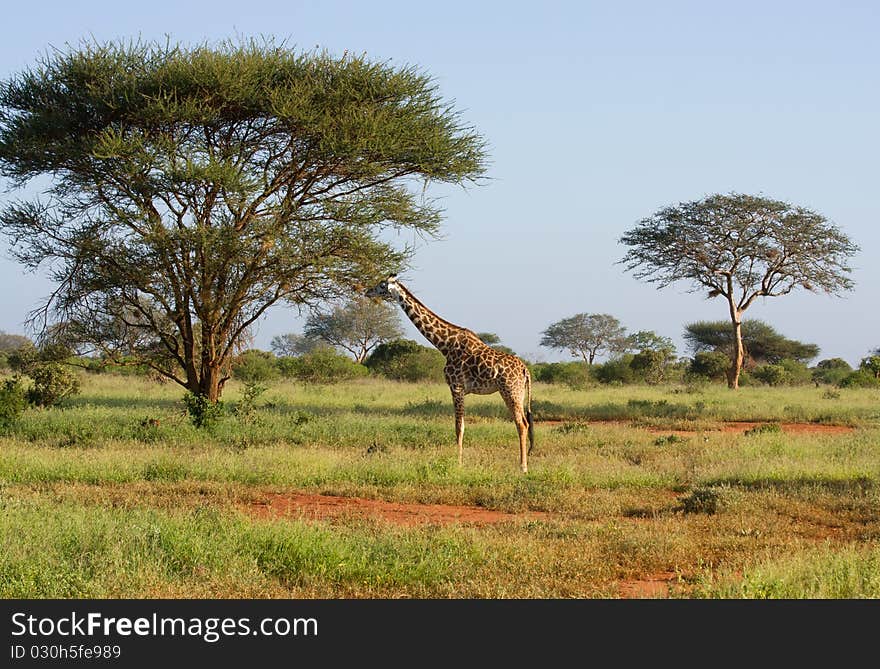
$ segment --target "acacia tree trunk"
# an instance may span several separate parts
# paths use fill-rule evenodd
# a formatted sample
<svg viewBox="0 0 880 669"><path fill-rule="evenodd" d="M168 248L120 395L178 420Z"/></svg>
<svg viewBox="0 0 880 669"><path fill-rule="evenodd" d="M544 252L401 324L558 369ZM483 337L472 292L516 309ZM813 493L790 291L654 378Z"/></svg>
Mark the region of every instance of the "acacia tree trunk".
<svg viewBox="0 0 880 669"><path fill-rule="evenodd" d="M732 364L728 374L728 388L733 390L738 389L738 382L744 359L744 347L742 337L742 324L741 313L733 307L731 307L731 313L734 333L733 344Z"/></svg>
<svg viewBox="0 0 880 669"><path fill-rule="evenodd" d="M220 399L225 383L229 378L221 366L213 365L202 366L196 373L194 368L192 374L188 374L186 388L194 394L203 396L212 403L216 403Z"/></svg>

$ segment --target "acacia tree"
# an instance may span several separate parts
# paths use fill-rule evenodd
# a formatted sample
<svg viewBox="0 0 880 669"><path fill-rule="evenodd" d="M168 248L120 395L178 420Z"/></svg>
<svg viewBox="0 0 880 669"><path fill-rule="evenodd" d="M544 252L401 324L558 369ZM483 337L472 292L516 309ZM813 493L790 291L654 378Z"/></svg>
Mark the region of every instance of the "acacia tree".
<svg viewBox="0 0 880 669"><path fill-rule="evenodd" d="M298 53L270 42L194 46L142 44L89 44L46 55L37 65L4 82L0 91L0 172L19 188L41 174L53 177L41 199L11 202L0 213L0 229L11 238L14 256L30 268L46 267L57 287L49 300L31 316L38 325L56 319L70 342L101 347L106 355L143 363L211 402L218 400L228 376L229 362L249 327L272 305L283 301L300 308L334 299L405 266L411 249L398 249L381 234L390 227L432 236L439 230L440 210L422 194L427 181L463 183L477 179L484 171L484 142L438 94L434 81L416 68L324 53Z"/></svg>
<svg viewBox="0 0 880 669"><path fill-rule="evenodd" d="M496 350L513 355L516 353L509 347L501 343L501 339L498 334L491 332L479 332L475 335L484 343Z"/></svg>
<svg viewBox="0 0 880 669"><path fill-rule="evenodd" d="M625 338L624 342L626 350L637 352L645 351L660 352L664 353L667 358L672 358L675 356L676 348L673 342L670 338L660 335L653 331L642 330L631 334Z"/></svg>
<svg viewBox="0 0 880 669"><path fill-rule="evenodd" d="M731 367L728 373L728 387L736 390L744 357L742 330L743 314L758 297L774 297L787 294L796 288L835 294L852 288L848 259L859 249L842 231L820 214L785 202L741 194L711 195L702 200L667 207L644 219L621 237L620 242L631 247L620 262L637 278L656 283L662 288L678 281L689 281L693 291L707 289L709 298L724 297L730 317L733 343Z"/></svg>
<svg viewBox="0 0 880 669"><path fill-rule="evenodd" d="M817 345L787 338L765 322L755 319L743 319L742 324L742 334L744 361L749 360L755 363L768 363L775 364L784 359L790 359L805 363L818 356L820 350ZM734 349L733 332L728 321L700 321L685 325L684 337L693 352L710 351L721 351L732 357Z"/></svg>
<svg viewBox="0 0 880 669"><path fill-rule="evenodd" d="M297 333L286 333L272 338L270 347L275 355L281 357L293 357L307 354L325 345L323 342Z"/></svg>
<svg viewBox="0 0 880 669"><path fill-rule="evenodd" d="M334 307L330 313L315 313L309 316L303 332L308 339L322 341L345 350L352 354L358 363L363 363L374 348L383 343L399 338L402 334L398 312L393 304L386 302L377 302L359 295L344 305Z"/></svg>
<svg viewBox="0 0 880 669"><path fill-rule="evenodd" d="M588 364L592 365L596 356L604 352L615 353L625 351L627 344L625 334L626 328L613 316L606 314L590 314L582 313L551 324L542 334L541 345L550 348L569 351L572 356L581 356Z"/></svg>

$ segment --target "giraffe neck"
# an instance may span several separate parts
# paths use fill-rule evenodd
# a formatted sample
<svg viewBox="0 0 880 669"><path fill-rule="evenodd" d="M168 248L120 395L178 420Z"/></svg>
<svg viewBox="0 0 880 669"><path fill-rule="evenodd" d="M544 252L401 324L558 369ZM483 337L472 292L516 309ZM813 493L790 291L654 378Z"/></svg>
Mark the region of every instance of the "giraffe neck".
<svg viewBox="0 0 880 669"><path fill-rule="evenodd" d="M453 324L439 317L422 303L404 287L398 283L400 290L397 295L397 299L405 313L419 331L442 353L446 356L458 343L458 334L468 331L464 328Z"/></svg>

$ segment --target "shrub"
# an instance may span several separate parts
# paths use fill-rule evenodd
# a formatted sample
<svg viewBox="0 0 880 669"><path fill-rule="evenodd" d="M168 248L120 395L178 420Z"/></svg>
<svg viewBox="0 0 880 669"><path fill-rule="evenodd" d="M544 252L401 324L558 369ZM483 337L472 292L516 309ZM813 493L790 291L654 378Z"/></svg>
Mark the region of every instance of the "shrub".
<svg viewBox="0 0 880 669"><path fill-rule="evenodd" d="M592 366L592 374L600 383L609 384L613 383L620 384L626 384L638 381L637 375L631 365L634 356L629 353L601 364Z"/></svg>
<svg viewBox="0 0 880 669"><path fill-rule="evenodd" d="M766 434L778 434L782 433L782 427L777 423L764 423L751 428L747 430L742 434L745 436L752 436Z"/></svg>
<svg viewBox="0 0 880 669"><path fill-rule="evenodd" d="M880 387L880 380L868 371L861 369L850 373L846 376L838 383L839 387L846 388L876 388Z"/></svg>
<svg viewBox="0 0 880 669"><path fill-rule="evenodd" d="M645 349L634 355L630 362L630 366L636 376L650 385L654 385L660 383L664 380L669 353L665 350L657 350Z"/></svg>
<svg viewBox="0 0 880 669"><path fill-rule="evenodd" d="M711 515L717 513L719 505L720 499L719 493L710 488L696 488L688 496L681 499L680 509L686 514L690 514L701 513Z"/></svg>
<svg viewBox="0 0 880 669"><path fill-rule="evenodd" d="M364 363L370 371L395 380L414 382L423 381L443 381L444 377L445 357L435 349L426 347L410 340L398 339L378 346Z"/></svg>
<svg viewBox="0 0 880 669"><path fill-rule="evenodd" d="M719 380L724 378L731 367L731 360L725 353L716 351L704 351L696 353L690 365L689 373L694 376L703 377L712 380Z"/></svg>
<svg viewBox="0 0 880 669"><path fill-rule="evenodd" d="M820 361L812 371L812 377L815 382L833 385L837 385L847 376L852 372L851 366L844 360L840 358L833 358Z"/></svg>
<svg viewBox="0 0 880 669"><path fill-rule="evenodd" d="M39 363L31 367L27 373L33 380L33 384L27 392L27 400L36 406L49 407L58 405L66 398L78 393L80 388L78 377L74 372L59 363Z"/></svg>
<svg viewBox="0 0 880 669"><path fill-rule="evenodd" d="M18 377L5 380L0 387L0 428L8 428L16 421L27 405L27 399L26 394Z"/></svg>
<svg viewBox="0 0 880 669"><path fill-rule="evenodd" d="M779 363L759 366L751 371L751 375L760 382L773 386L788 385L803 385L811 382L812 378L811 371L804 363L790 359L783 359Z"/></svg>
<svg viewBox="0 0 880 669"><path fill-rule="evenodd" d="M216 423L225 414L225 407L221 401L211 402L206 395L199 394L189 391L184 395L183 400L188 414L192 422L197 428L210 427Z"/></svg>
<svg viewBox="0 0 880 669"><path fill-rule="evenodd" d="M793 359L787 358L780 361L780 365L785 369L786 374L785 383L789 385L805 385L811 383L812 379L812 373L805 363Z"/></svg>
<svg viewBox="0 0 880 669"><path fill-rule="evenodd" d="M246 382L241 398L235 407L235 415L243 424L252 424L256 419L257 401L262 394L266 392L266 387L253 382Z"/></svg>
<svg viewBox="0 0 880 669"><path fill-rule="evenodd" d="M752 370L751 375L760 382L772 386L779 386L784 384L786 374L786 370L782 365L772 364L767 364L759 366Z"/></svg>
<svg viewBox="0 0 880 669"><path fill-rule="evenodd" d="M572 362L540 363L532 366L531 371L534 380L546 383L557 384L563 384L574 390L582 389L590 385L592 379L589 366L583 362L574 361Z"/></svg>
<svg viewBox="0 0 880 669"><path fill-rule="evenodd" d="M275 357L272 353L255 349L251 349L243 352L234 359L232 365L232 373L235 378L245 383L257 384L264 383L277 379L280 373L276 363Z"/></svg>
<svg viewBox="0 0 880 669"><path fill-rule="evenodd" d="M861 360L859 370L872 375L876 378L880 380L880 355L874 355Z"/></svg>
<svg viewBox="0 0 880 669"><path fill-rule="evenodd" d="M290 375L298 380L309 383L333 383L362 377L368 375L369 371L365 366L357 363L333 350L327 349L319 349L298 358L291 358Z"/></svg>

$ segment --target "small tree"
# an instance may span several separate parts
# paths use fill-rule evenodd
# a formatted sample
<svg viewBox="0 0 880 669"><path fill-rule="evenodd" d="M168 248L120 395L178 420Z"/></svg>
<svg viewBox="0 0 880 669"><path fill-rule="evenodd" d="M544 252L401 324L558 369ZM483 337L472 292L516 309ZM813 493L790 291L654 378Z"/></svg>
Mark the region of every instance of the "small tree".
<svg viewBox="0 0 880 669"><path fill-rule="evenodd" d="M270 344L273 353L279 357L293 357L303 355L311 352L322 346L326 346L325 342L295 333L287 333L273 337Z"/></svg>
<svg viewBox="0 0 880 669"><path fill-rule="evenodd" d="M732 362L728 374L728 387L736 389L745 356L742 335L743 314L757 298L782 296L797 288L836 294L852 288L848 259L859 249L850 239L822 215L788 203L748 195L711 195L702 200L667 207L644 219L621 237L620 242L631 247L620 262L637 278L656 283L662 288L679 281L688 281L694 290L707 289L709 298L723 297L728 308L733 338Z"/></svg>
<svg viewBox="0 0 880 669"><path fill-rule="evenodd" d="M670 338L659 335L653 331L643 331L634 332L625 338L626 350L636 352L646 351L665 352L668 358L674 358L676 351L676 347Z"/></svg>
<svg viewBox="0 0 880 669"><path fill-rule="evenodd" d="M475 334L479 339L492 348L499 351L513 355L515 355L515 352L507 346L502 344L500 338L496 333L488 332L480 332Z"/></svg>
<svg viewBox="0 0 880 669"><path fill-rule="evenodd" d="M337 306L328 314L314 314L309 317L305 326L305 336L315 340L320 340L349 352L353 355L356 362L362 363L377 345L398 338L402 333L398 313L394 305L387 302L378 302L362 297L357 297L343 306Z"/></svg>
<svg viewBox="0 0 880 669"><path fill-rule="evenodd" d="M590 314L582 313L551 324L542 334L541 345L549 348L568 351L573 356L579 356L591 366L597 355L604 353L621 353L626 348L625 329L616 318L607 314Z"/></svg>

